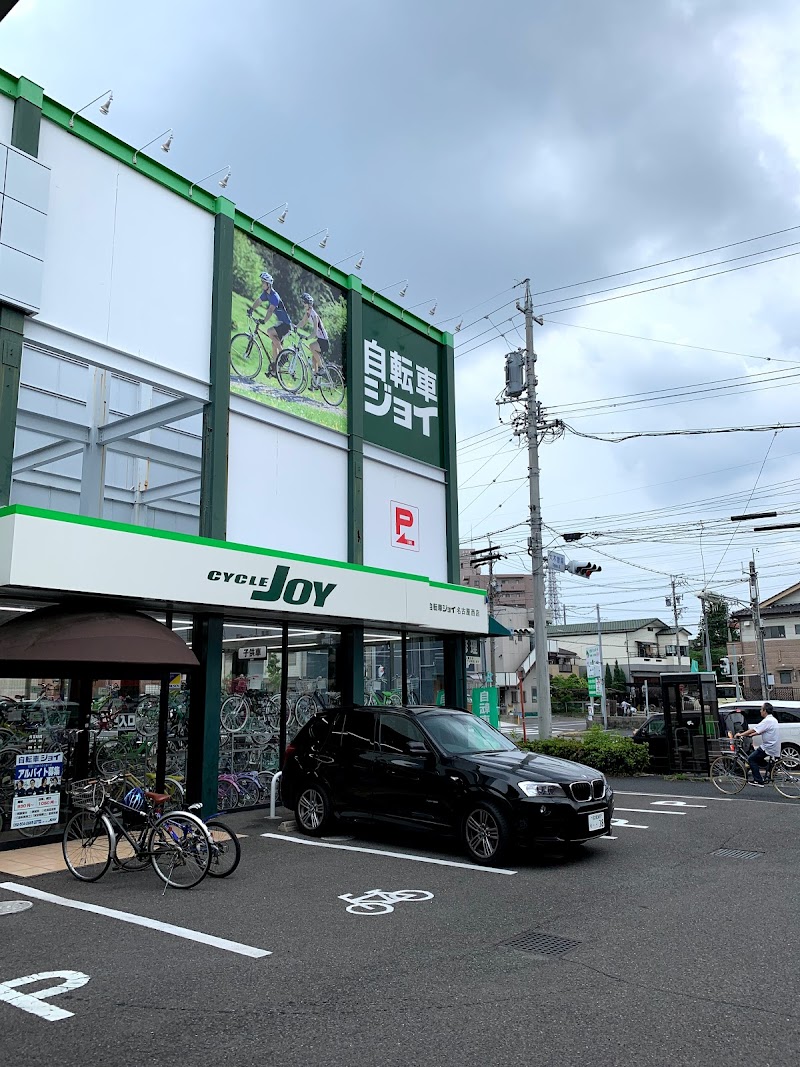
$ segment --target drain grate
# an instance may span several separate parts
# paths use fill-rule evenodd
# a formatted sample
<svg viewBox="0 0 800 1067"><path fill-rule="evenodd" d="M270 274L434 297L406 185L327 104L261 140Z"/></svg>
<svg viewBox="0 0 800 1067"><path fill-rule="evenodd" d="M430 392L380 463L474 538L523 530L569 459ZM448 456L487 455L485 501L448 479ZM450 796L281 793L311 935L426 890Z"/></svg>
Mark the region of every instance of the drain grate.
<svg viewBox="0 0 800 1067"><path fill-rule="evenodd" d="M712 853L712 855L726 858L745 859L756 859L763 855L763 853L755 851L740 850L734 849L721 848Z"/></svg>
<svg viewBox="0 0 800 1067"><path fill-rule="evenodd" d="M582 944L582 942L535 931L531 931L517 936L501 944L505 947L510 948L540 956L550 957L555 956L563 956Z"/></svg>

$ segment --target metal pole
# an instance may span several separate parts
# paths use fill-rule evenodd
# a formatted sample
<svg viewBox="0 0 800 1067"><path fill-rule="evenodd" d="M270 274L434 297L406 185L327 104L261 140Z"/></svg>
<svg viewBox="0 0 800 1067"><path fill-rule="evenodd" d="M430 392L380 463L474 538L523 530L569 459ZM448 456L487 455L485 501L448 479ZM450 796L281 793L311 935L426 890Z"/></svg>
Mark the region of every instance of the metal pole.
<svg viewBox="0 0 800 1067"><path fill-rule="evenodd" d="M649 680L645 679L644 684L644 689L645 707L644 709L645 715L649 715L649 688L648 681Z"/></svg>
<svg viewBox="0 0 800 1067"><path fill-rule="evenodd" d="M709 614L707 606L707 602L705 598L701 598L701 602L703 610L704 636L705 670L708 672L712 672L712 662L710 642L709 623Z"/></svg>
<svg viewBox="0 0 800 1067"><path fill-rule="evenodd" d="M604 728L607 728L607 699L605 683L603 653L599 603L596 606L599 653L601 677L601 710Z"/></svg>
<svg viewBox="0 0 800 1067"><path fill-rule="evenodd" d="M761 685L761 698L765 701L768 697L768 680L764 642L760 610L760 602L758 580L754 559L749 564L751 602L754 618L754 624L756 629L755 638L757 645L757 653L759 661Z"/></svg>
<svg viewBox="0 0 800 1067"><path fill-rule="evenodd" d="M494 603L493 554L492 554L491 537L488 537L489 555L488 563L489 571L488 594L489 615L493 617L495 608ZM497 686L496 671L496 638L492 635L489 639L490 643L490 667L492 678L491 686Z"/></svg>
<svg viewBox="0 0 800 1067"><path fill-rule="evenodd" d="M674 618L674 627L676 642L677 664L679 670L682 663L681 656L681 652L678 615L678 605L675 590L675 585L676 581L674 577L671 580L672 598L672 602Z"/></svg>
<svg viewBox="0 0 800 1067"><path fill-rule="evenodd" d="M529 463L530 544L533 592L533 613L535 648L535 666L538 718L538 734L540 738L549 738L552 733L545 592L543 568L542 523L540 497L538 443L538 407L536 397L535 357L533 337L533 306L529 279L525 280L526 377L527 393L527 428Z"/></svg>

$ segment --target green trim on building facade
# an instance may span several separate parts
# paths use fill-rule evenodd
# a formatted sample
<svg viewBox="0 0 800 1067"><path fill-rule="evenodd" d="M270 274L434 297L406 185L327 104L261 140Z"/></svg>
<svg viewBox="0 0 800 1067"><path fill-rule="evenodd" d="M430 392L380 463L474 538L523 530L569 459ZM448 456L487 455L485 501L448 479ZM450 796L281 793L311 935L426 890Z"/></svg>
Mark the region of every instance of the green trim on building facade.
<svg viewBox="0 0 800 1067"><path fill-rule="evenodd" d="M442 392L443 401L442 436L443 465L446 472L446 493L445 498L448 581L460 585L457 465L454 351L451 334L444 334L448 342L443 346L441 364L444 378Z"/></svg>
<svg viewBox="0 0 800 1067"><path fill-rule="evenodd" d="M13 459L23 342L23 332L24 314L15 309L0 304L0 510L10 503Z"/></svg>
<svg viewBox="0 0 800 1067"><path fill-rule="evenodd" d="M347 297L347 333L346 354L348 401L348 561L362 566L364 557L363 530L364 502L363 487L363 438L364 430L363 387L364 381L362 331L362 303L359 278L351 276Z"/></svg>

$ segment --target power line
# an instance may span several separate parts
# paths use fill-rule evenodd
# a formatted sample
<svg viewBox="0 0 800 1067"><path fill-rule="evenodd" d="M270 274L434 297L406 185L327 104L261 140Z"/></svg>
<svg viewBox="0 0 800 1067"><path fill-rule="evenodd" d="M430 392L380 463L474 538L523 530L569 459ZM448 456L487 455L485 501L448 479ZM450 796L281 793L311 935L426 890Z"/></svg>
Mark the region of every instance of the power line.
<svg viewBox="0 0 800 1067"><path fill-rule="evenodd" d="M792 423L747 427L702 428L677 430L621 432L622 436L611 437L587 433L578 430L563 422L564 428L576 436L607 443L619 443L636 438L653 437L694 436L712 434L737 433L750 433L772 431L780 431L786 429L800 429L800 423L796 424Z"/></svg>
<svg viewBox="0 0 800 1067"><path fill-rule="evenodd" d="M592 301L588 301L583 304L554 309L548 313L551 315L627 298L694 282L734 272L800 255L800 251L774 257L754 263L746 264L724 270L664 284L649 288Z"/></svg>
<svg viewBox="0 0 800 1067"><path fill-rule="evenodd" d="M650 269L723 250L770 237L800 229L800 224L789 227L754 237L733 242L702 251L656 262L643 266L569 284L533 293L534 296L546 295L550 293L610 279L628 274Z"/></svg>

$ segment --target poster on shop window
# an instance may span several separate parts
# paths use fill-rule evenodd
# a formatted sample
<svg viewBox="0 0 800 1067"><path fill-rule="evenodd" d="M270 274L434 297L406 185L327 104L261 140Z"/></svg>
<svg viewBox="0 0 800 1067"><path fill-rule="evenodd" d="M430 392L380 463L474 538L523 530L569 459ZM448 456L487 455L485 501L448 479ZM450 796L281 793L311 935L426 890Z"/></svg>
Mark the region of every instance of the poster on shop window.
<svg viewBox="0 0 800 1067"><path fill-rule="evenodd" d="M11 829L22 829L58 823L64 758L61 752L46 753L26 753L17 756L14 774Z"/></svg>

